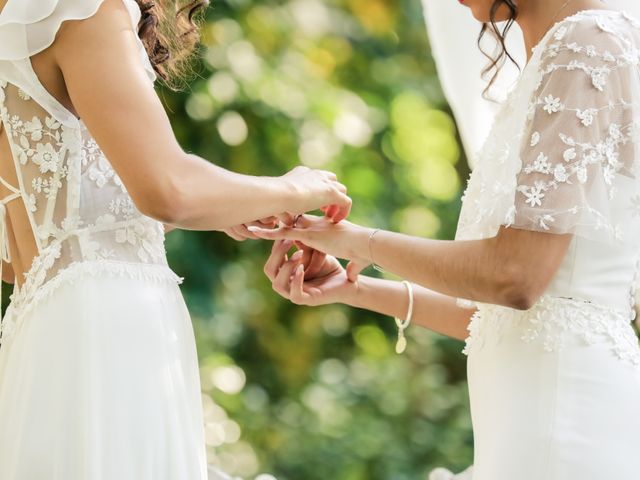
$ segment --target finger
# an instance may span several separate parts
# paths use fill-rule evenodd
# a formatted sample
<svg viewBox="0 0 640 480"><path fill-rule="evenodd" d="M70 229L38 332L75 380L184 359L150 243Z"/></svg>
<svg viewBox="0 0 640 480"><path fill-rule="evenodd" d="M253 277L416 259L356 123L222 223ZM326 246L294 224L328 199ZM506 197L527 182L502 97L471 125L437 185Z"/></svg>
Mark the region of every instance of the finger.
<svg viewBox="0 0 640 480"><path fill-rule="evenodd" d="M347 277L350 282L356 282L361 272L366 268L369 264L352 261L348 263L346 270L347 272Z"/></svg>
<svg viewBox="0 0 640 480"><path fill-rule="evenodd" d="M331 205L329 206L328 206L325 212L325 214L326 218L333 219L333 218L337 213L339 211L340 207L336 205Z"/></svg>
<svg viewBox="0 0 640 480"><path fill-rule="evenodd" d="M231 238L237 241L242 241L244 240L241 236L236 233L234 229L230 228L231 229L224 230L224 233Z"/></svg>
<svg viewBox="0 0 640 480"><path fill-rule="evenodd" d="M309 265L311 261L313 256L314 250L312 249L307 248L307 249L302 248L302 249L298 250L303 252L300 263L304 266L305 270L307 270L308 266Z"/></svg>
<svg viewBox="0 0 640 480"><path fill-rule="evenodd" d="M274 243L271 254L264 266L264 271L268 278L273 282L280 268L288 259L286 254L292 246L292 242L287 240L284 241L280 240Z"/></svg>
<svg viewBox="0 0 640 480"><path fill-rule="evenodd" d="M322 267L326 258L326 253L316 250L312 250L311 260L305 271L305 279L312 279L315 277Z"/></svg>
<svg viewBox="0 0 640 480"><path fill-rule="evenodd" d="M333 172L325 170L318 170L321 172L328 178L331 180L337 180L337 175Z"/></svg>
<svg viewBox="0 0 640 480"><path fill-rule="evenodd" d="M275 226L276 225L278 221L278 217L277 216L273 216L265 218L264 218L257 221L263 225L271 226Z"/></svg>
<svg viewBox="0 0 640 480"><path fill-rule="evenodd" d="M348 217L351 211L352 206L352 202L351 198L346 195L342 195L342 202L338 204L339 208L335 214L331 218L334 223L338 223Z"/></svg>
<svg viewBox="0 0 640 480"><path fill-rule="evenodd" d="M292 226L295 220L295 216L292 214L288 212L284 212L282 213L277 215L277 219L284 225L288 226Z"/></svg>
<svg viewBox="0 0 640 480"><path fill-rule="evenodd" d="M234 228L237 234L241 235L245 240L247 239L251 239L258 240L259 238L254 234L250 231L249 231L247 226L243 224L242 224L240 225L239 225Z"/></svg>
<svg viewBox="0 0 640 480"><path fill-rule="evenodd" d="M289 298L292 302L300 305L305 304L309 305L310 303L311 297L308 293L304 291L304 270L303 265L299 265L294 271L293 278L290 282L289 294Z"/></svg>
<svg viewBox="0 0 640 480"><path fill-rule="evenodd" d="M294 271L300 264L300 260L304 252L300 251L294 253L290 259L282 265L275 278L272 284L273 289L278 293L286 298L289 298L291 278Z"/></svg>
<svg viewBox="0 0 640 480"><path fill-rule="evenodd" d="M304 231L299 229L294 229L290 227L280 227L273 229L266 229L255 226L249 226L248 230L255 234L259 238L270 240L302 240L304 237Z"/></svg>

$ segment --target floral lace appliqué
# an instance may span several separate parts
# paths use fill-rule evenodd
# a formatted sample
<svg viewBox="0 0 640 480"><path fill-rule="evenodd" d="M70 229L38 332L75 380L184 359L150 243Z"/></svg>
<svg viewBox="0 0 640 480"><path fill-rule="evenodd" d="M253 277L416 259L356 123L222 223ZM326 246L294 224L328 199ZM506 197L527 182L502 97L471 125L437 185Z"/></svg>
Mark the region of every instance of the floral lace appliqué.
<svg viewBox="0 0 640 480"><path fill-rule="evenodd" d="M551 352L562 349L570 336L577 337L586 345L604 343L610 346L612 351L618 358L631 362L636 365L640 365L640 347L638 339L629 320L629 312L604 305L570 298L543 295L530 310L519 310L497 305L481 304L472 316L468 329L469 333L462 353L469 355L490 344L499 343L506 329L516 329L521 340L525 342L537 342L546 351Z"/></svg>

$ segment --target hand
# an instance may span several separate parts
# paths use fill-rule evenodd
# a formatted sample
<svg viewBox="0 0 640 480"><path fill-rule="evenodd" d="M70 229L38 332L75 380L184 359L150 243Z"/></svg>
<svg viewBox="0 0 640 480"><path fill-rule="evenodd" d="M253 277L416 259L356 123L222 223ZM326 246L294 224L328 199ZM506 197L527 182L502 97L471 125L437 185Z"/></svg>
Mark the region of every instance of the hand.
<svg viewBox="0 0 640 480"><path fill-rule="evenodd" d="M304 215L299 218L294 227L284 226L269 230L254 226L248 227L248 230L260 238L270 240L290 240L307 246L314 250L320 251L338 258L346 259L351 261L347 267L348 277L353 283L364 268L370 264L368 248L370 229L356 225L345 220L339 223L334 223L322 217L308 215Z"/></svg>
<svg viewBox="0 0 640 480"><path fill-rule="evenodd" d="M335 303L344 303L357 292L357 285L348 280L345 270L335 257L329 256L316 250L306 249L297 251L289 258L287 253L294 243L288 240L277 240L274 244L271 254L264 268L265 273L272 282L273 289L281 295L296 304L314 306Z"/></svg>
<svg viewBox="0 0 640 480"><path fill-rule="evenodd" d="M334 173L321 170L313 170L306 167L299 166L289 172L281 178L296 192L296 203L290 214L301 214L321 208L326 217L337 223L348 217L353 202L347 195L347 188L338 181Z"/></svg>
<svg viewBox="0 0 640 480"><path fill-rule="evenodd" d="M278 226L278 217L270 217L252 222L231 227L222 231L234 240L243 242L248 239L260 239L255 235L247 228L251 226L268 229L270 228L274 228Z"/></svg>

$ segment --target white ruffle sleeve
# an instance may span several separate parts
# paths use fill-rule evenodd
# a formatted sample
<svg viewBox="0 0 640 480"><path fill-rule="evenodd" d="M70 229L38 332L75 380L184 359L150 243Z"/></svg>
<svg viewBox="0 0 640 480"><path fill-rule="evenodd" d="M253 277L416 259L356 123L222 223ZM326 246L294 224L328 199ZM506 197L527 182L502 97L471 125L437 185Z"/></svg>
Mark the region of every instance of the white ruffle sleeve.
<svg viewBox="0 0 640 480"><path fill-rule="evenodd" d="M477 239L495 237L500 226L559 234L568 233L610 245L635 242L640 220L640 160L638 156L638 115L640 103L640 77L637 73L640 53L617 27L615 21L602 16L583 22L578 14L575 21L562 22L550 30L534 52L518 83L497 118L465 190L456 239ZM458 299L458 306L472 307L469 300Z"/></svg>
<svg viewBox="0 0 640 480"><path fill-rule="evenodd" d="M79 20L89 18L97 12L103 0L9 0L0 13L0 61L16 61L26 59L47 48L54 42L57 33L62 23L67 20ZM137 33L141 13L138 4L133 0L122 0L130 13L133 31ZM150 81L155 81L156 76L143 44L138 39L138 46L141 58Z"/></svg>

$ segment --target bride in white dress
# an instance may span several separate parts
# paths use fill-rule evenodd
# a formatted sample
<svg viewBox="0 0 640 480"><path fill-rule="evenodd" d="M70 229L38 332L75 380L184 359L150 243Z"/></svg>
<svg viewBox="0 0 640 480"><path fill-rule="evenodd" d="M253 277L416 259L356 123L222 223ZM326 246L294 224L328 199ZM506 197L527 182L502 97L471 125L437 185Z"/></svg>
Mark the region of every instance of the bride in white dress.
<svg viewBox="0 0 640 480"><path fill-rule="evenodd" d="M304 216L292 227L273 230L250 228L261 238L277 240L265 269L276 291L298 304L313 305L339 302L404 319L408 314L407 291L402 283L359 275L362 268L373 263L414 283L413 322L438 332L466 341L474 446L473 480L636 480L640 474L640 346L631 322L635 319L634 298L640 264L640 21L625 12L602 8L601 2L586 0L463 0L478 20L487 21L494 3L496 20L506 20L515 14L504 6L516 7L530 58L500 109L467 184L455 241L421 239L344 222L334 225L320 218ZM285 254L294 241L308 252L289 257ZM334 257L352 260L345 271Z"/></svg>
<svg viewBox="0 0 640 480"><path fill-rule="evenodd" d="M0 263L5 279L16 283L1 328L0 363L0 480L203 480L207 478L203 419L197 358L191 320L178 285L182 281L167 265L164 244L165 228L178 227L195 230L221 230L238 239L252 237L246 226L252 222L262 225L321 207L336 222L348 215L351 201L333 174L299 167L283 177L255 177L230 173L180 149L152 83L157 76L168 77L174 58L180 58L188 48L176 50L176 40L156 35L158 18L191 33L194 26L183 17L177 20L161 10L174 2L147 3L130 0L0 0ZM185 15L203 2L189 2Z"/></svg>

